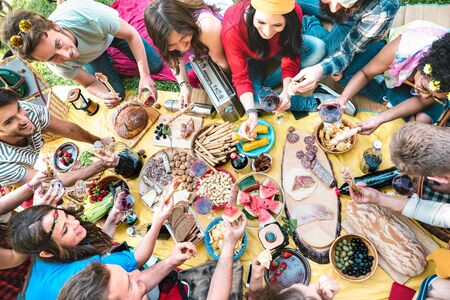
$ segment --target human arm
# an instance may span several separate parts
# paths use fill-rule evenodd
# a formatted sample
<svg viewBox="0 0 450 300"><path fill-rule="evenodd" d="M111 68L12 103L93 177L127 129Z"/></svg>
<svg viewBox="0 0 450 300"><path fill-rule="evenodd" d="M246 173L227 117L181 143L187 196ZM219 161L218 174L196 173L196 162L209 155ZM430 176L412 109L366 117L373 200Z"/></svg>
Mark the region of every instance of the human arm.
<svg viewBox="0 0 450 300"><path fill-rule="evenodd" d="M115 230L120 221L121 217L126 213L122 211L121 211L117 208L114 205L113 207L110 212L109 212L106 220L102 227L102 231L108 235L112 239L114 238ZM123 193L124 197L126 195L124 191Z"/></svg>
<svg viewBox="0 0 450 300"><path fill-rule="evenodd" d="M120 27L119 31L115 35L115 37L120 38L126 40L132 52L139 70L140 77L139 86L139 92L146 86L157 100L157 92L156 85L150 75L150 70L148 64L147 57L141 36L139 34L136 29L124 20L120 18Z"/></svg>
<svg viewBox="0 0 450 300"><path fill-rule="evenodd" d="M191 100L191 88L189 84L189 80L187 71L186 66L184 61L184 57L179 57L178 60L178 66L179 68L178 73L175 69L171 69L172 72L180 88L179 99L179 107L180 111L183 108L188 106Z"/></svg>
<svg viewBox="0 0 450 300"><path fill-rule="evenodd" d="M13 268L22 264L28 257L28 255L24 254L17 253L17 252L11 249L8 249L0 248L0 270L6 269Z"/></svg>
<svg viewBox="0 0 450 300"><path fill-rule="evenodd" d="M291 105L291 98L289 94L289 86L291 82L292 78L290 77L288 77L283 79L283 89L279 96L280 98L280 103L278 107L275 111L277 112L281 112L289 109Z"/></svg>
<svg viewBox="0 0 450 300"><path fill-rule="evenodd" d="M145 284L147 293L160 283L164 277L168 275L170 271L174 269L178 266L183 264L184 262L192 257L197 255L197 251L195 245L189 242L182 243L177 243L174 248L170 256L163 260L157 263L151 267L141 272L140 278Z"/></svg>
<svg viewBox="0 0 450 300"><path fill-rule="evenodd" d="M253 111L248 113L248 119L241 124L238 131L239 135L250 140L254 139L255 138L254 129L256 128L258 121L258 115L256 111ZM243 94L242 94L240 98L240 100L243 105L246 112L250 110L254 110L255 109L255 105L252 92L247 92Z"/></svg>
<svg viewBox="0 0 450 300"><path fill-rule="evenodd" d="M358 123L357 126L361 128L360 133L366 135L370 134L383 124L399 118L412 116L422 111L426 108L434 103L434 100L427 98L422 98L418 96L414 96L404 101L390 109L386 110L379 114L371 117L363 121Z"/></svg>
<svg viewBox="0 0 450 300"><path fill-rule="evenodd" d="M258 290L263 288L263 286L264 276L266 268L261 264L257 258L252 259L252 268L251 277L248 290L249 292L249 296L248 294L249 299L252 299L250 295L254 292Z"/></svg>
<svg viewBox="0 0 450 300"><path fill-rule="evenodd" d="M204 45L208 47L209 51L208 53L212 60L217 64L224 70L228 70L229 66L222 44L221 36L222 22L212 15L208 13L202 13L198 18L197 23L201 30L199 39Z"/></svg>
<svg viewBox="0 0 450 300"><path fill-rule="evenodd" d="M51 114L48 127L43 132L50 132L63 137L68 138L79 141L93 144L96 141L101 139L85 130L78 125L72 122L62 120L52 115Z"/></svg>
<svg viewBox="0 0 450 300"><path fill-rule="evenodd" d="M100 99L102 99L105 104L108 108L113 108L119 104L122 100L117 93L115 94L109 91L104 84L97 80L94 76L83 69L77 69L75 77L71 79L76 82L82 86L92 95Z"/></svg>
<svg viewBox="0 0 450 300"><path fill-rule="evenodd" d="M141 266L146 262L147 262L153 252L159 232L165 221L169 216L172 210L174 202L171 191L165 200L160 202L158 206L154 209L153 216L152 225L150 229L144 237L136 248L134 253L139 266ZM172 187L172 191L174 191L178 188L182 181L180 177L176 177L173 182Z"/></svg>
<svg viewBox="0 0 450 300"><path fill-rule="evenodd" d="M247 220L243 214L237 221L230 223L226 220L223 220L225 227L225 232L221 254L212 278L209 289L207 299L209 300L224 299L228 299L230 295L232 285L233 265L234 248L238 240L243 236Z"/></svg>

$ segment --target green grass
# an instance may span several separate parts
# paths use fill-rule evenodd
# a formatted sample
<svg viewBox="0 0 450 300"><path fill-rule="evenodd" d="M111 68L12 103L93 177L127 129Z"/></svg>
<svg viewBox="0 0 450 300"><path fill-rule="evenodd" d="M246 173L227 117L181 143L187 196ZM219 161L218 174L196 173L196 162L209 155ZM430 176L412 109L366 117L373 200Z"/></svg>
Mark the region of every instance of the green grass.
<svg viewBox="0 0 450 300"><path fill-rule="evenodd" d="M13 0L12 4L14 8L20 8L34 11L44 16L49 16L56 6L55 3L44 0ZM52 86L61 85L72 85L73 82L54 75L44 63L36 62L32 62L32 64L43 78ZM401 0L402 5L413 4L450 4L450 0ZM169 91L179 91L178 85L176 83L168 81L156 81L158 90ZM126 90L137 90L139 79L138 77L124 77L124 83ZM115 0L96 0L107 5L112 4ZM0 48L0 54L3 55L6 51L6 47L2 44Z"/></svg>

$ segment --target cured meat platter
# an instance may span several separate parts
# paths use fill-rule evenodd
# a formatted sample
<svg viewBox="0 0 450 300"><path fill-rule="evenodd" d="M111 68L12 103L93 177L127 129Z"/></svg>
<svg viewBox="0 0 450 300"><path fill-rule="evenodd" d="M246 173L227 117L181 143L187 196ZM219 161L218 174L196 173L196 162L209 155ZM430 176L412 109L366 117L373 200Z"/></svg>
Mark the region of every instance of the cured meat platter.
<svg viewBox="0 0 450 300"><path fill-rule="evenodd" d="M318 146L315 137L308 133L290 128L286 138L282 166L282 185L286 195L285 204L285 211L288 218L297 220L297 229L293 237L296 244L303 254L317 263L325 264L329 262L329 250L332 243L340 234L341 224L341 203L335 191L335 183L331 166L323 150Z"/></svg>

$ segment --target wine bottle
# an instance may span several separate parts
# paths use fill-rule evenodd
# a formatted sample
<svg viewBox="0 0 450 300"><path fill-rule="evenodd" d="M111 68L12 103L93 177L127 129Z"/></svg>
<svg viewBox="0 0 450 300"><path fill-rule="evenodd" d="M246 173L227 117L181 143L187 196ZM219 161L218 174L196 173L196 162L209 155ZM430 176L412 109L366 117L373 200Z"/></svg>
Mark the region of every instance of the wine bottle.
<svg viewBox="0 0 450 300"><path fill-rule="evenodd" d="M394 177L400 174L399 170L394 167L388 169L375 172L375 173L370 174L355 178L355 183L361 182L365 182L368 187L376 188L376 189L391 185ZM349 187L348 183L344 183L338 190L339 194L349 195Z"/></svg>
<svg viewBox="0 0 450 300"><path fill-rule="evenodd" d="M238 173L240 173L245 174L250 168L249 169L250 164L249 163L249 159L245 154L241 153L237 153L233 152L230 156L231 160L231 164L234 170Z"/></svg>
<svg viewBox="0 0 450 300"><path fill-rule="evenodd" d="M382 143L378 140L373 143L372 147L364 151L363 158L361 162L360 167L361 171L365 174L371 173L375 171L381 163L382 161L382 151L381 153Z"/></svg>

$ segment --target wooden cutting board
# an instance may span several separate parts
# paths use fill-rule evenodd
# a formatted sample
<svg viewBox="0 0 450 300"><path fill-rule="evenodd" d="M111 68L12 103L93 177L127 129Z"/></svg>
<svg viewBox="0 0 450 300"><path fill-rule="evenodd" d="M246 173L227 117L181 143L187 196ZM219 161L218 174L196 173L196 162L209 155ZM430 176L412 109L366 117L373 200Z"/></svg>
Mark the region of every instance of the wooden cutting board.
<svg viewBox="0 0 450 300"><path fill-rule="evenodd" d="M397 217L408 226L415 235L419 243L421 244L426 256L434 251L440 247L434 240L430 237L415 223L410 219L402 215L396 213ZM394 266L388 264L384 258L379 254L379 264L397 283L403 284L411 278L397 272ZM349 234L357 234L355 230L344 220L342 223L342 228Z"/></svg>
<svg viewBox="0 0 450 300"><path fill-rule="evenodd" d="M155 122L158 118L160 114L155 108L151 107L143 107L146 109L148 116L148 123L146 127L137 135L131 139L125 139L117 135L112 124L111 116L114 112L114 109L107 111L105 115L104 113L99 121L99 126L95 129L98 130L97 135L103 137L109 136L113 136L116 140L125 143L128 147L133 148L146 133L148 130Z"/></svg>
<svg viewBox="0 0 450 300"><path fill-rule="evenodd" d="M307 170L302 166L301 162L296 156L296 151L303 150L306 154L306 144L303 142L305 137L312 134L298 130L294 132L300 136L300 140L295 143L291 143L286 140L285 145L282 166L282 183L286 196L286 201L285 208L286 214L290 219L290 212L297 206L301 204L321 204L330 208L333 212L333 219L329 220L314 221L297 227L294 237L295 242L304 255L318 263L325 264L329 262L328 252L331 244L340 232L340 209L341 205L338 197L335 192L335 188L331 188L323 183L313 174L311 170ZM317 186L312 194L305 198L299 201L295 200L290 194L293 185L287 184L293 182L286 177L292 173L292 168L301 169L301 173L308 173L317 182ZM328 246L321 248L312 247L303 236L312 230L326 233L324 235L328 236L327 240ZM331 166L324 152L318 147L317 142L313 145L317 146L316 160L331 174L333 174Z"/></svg>
<svg viewBox="0 0 450 300"><path fill-rule="evenodd" d="M203 118L185 115L182 115L173 121L170 126L172 131L172 147L179 148L190 149L191 145L192 139L197 131L202 127ZM190 118L192 118L194 125L194 131L186 140L180 136L181 132L181 125L187 123ZM171 147L170 139L164 139L156 140L156 135L153 133L152 144L158 146L167 147ZM157 124L159 124L167 120L171 116L167 115L160 115Z"/></svg>

